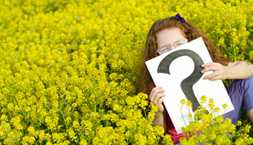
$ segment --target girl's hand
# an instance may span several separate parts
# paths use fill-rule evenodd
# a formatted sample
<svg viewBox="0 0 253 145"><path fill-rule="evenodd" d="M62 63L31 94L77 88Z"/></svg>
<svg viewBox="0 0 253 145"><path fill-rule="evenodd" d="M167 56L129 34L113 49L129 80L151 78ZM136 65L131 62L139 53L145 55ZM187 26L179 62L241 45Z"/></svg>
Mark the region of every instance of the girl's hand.
<svg viewBox="0 0 253 145"><path fill-rule="evenodd" d="M250 64L246 62L242 61L237 61L239 62L234 62L230 63L226 66L219 63L212 63L204 64L201 66L205 69L202 70L202 74L203 73L210 71L214 71L212 73L205 76L204 79L212 80L216 80L233 79L245 79L252 76L253 74L253 65Z"/></svg>
<svg viewBox="0 0 253 145"><path fill-rule="evenodd" d="M165 91L160 87L156 87L154 88L153 88L150 94L150 99L151 103L152 103L157 106L159 110L157 111L162 112L164 111L163 103L162 105L162 103L165 96Z"/></svg>

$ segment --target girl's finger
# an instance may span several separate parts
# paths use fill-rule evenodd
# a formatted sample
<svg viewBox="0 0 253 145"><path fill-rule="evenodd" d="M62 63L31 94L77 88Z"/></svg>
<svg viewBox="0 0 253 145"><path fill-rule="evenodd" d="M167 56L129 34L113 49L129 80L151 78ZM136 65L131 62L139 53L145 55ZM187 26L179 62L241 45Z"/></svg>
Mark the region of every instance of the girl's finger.
<svg viewBox="0 0 253 145"><path fill-rule="evenodd" d="M153 97L155 97L157 93L164 93L164 91L161 87L157 87L153 89L152 90L150 94L150 96L151 98L149 99L153 99Z"/></svg>
<svg viewBox="0 0 253 145"><path fill-rule="evenodd" d="M202 63L202 67L210 66L217 65L222 65L220 63L212 62L203 64Z"/></svg>
<svg viewBox="0 0 253 145"><path fill-rule="evenodd" d="M150 100L152 101L154 99L154 95L156 92L158 88L159 87L156 87L152 89L150 95Z"/></svg>
<svg viewBox="0 0 253 145"><path fill-rule="evenodd" d="M200 72L204 73L210 71L214 71L218 69L216 66L209 66L211 67L207 67L201 70L203 71Z"/></svg>
<svg viewBox="0 0 253 145"><path fill-rule="evenodd" d="M203 68L201 72L204 73L210 71L217 71L221 69L222 69L222 65L218 64L213 64L215 65L209 65L211 66L204 67L204 70Z"/></svg>
<svg viewBox="0 0 253 145"><path fill-rule="evenodd" d="M219 77L220 73L218 71L214 71L214 72L208 75L204 76L204 78L202 79L215 80Z"/></svg>
<svg viewBox="0 0 253 145"><path fill-rule="evenodd" d="M164 100L165 97L161 97L159 100L159 104L161 104Z"/></svg>
<svg viewBox="0 0 253 145"><path fill-rule="evenodd" d="M162 99L161 97L157 103L162 109L163 107L163 103L162 105L164 98L163 96Z"/></svg>
<svg viewBox="0 0 253 145"><path fill-rule="evenodd" d="M162 87L156 87L152 89L151 93L153 93L157 92L164 91Z"/></svg>
<svg viewBox="0 0 253 145"><path fill-rule="evenodd" d="M212 62L208 63L207 63L200 65L203 67L204 67L208 66L212 64Z"/></svg>
<svg viewBox="0 0 253 145"><path fill-rule="evenodd" d="M158 93L154 99L153 101L156 105L158 103L156 102L160 102L158 101L166 95L163 93Z"/></svg>

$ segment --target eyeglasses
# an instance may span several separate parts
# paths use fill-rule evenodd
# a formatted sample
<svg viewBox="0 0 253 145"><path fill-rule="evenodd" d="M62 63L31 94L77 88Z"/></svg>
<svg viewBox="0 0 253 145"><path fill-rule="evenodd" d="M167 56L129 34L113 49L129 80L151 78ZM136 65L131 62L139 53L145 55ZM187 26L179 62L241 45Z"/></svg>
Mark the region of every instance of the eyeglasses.
<svg viewBox="0 0 253 145"><path fill-rule="evenodd" d="M172 49L180 46L187 43L189 41L187 39L183 39L181 40L176 41L172 44L168 44L162 47L157 50L157 53L160 55L169 51L172 50Z"/></svg>

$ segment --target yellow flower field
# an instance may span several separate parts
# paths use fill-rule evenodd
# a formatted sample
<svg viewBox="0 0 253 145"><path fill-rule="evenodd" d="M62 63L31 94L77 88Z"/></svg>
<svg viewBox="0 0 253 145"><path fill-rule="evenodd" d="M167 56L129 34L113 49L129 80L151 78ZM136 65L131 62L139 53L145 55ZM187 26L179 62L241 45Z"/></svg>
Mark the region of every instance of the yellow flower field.
<svg viewBox="0 0 253 145"><path fill-rule="evenodd" d="M151 124L157 108L148 103L148 95L138 91L138 83L141 75L140 68L142 62L144 42L150 26L155 20L179 13L205 33L224 51L224 55L233 60L246 60L253 61L253 0L247 0L133 0L27 0L0 0L0 131L0 144L12 145L27 144L91 145L133 145L144 145L173 144L169 135L164 135L163 129ZM220 118L214 119L211 126L205 123L212 121L212 116L200 113L203 122L196 121L185 129L185 133L189 134L189 138L181 140L183 145L201 144L218 144L223 145L236 144L241 145L253 143L251 124L247 122L239 122L237 128L228 120L224 121ZM202 135L195 134L200 128L204 131Z"/></svg>

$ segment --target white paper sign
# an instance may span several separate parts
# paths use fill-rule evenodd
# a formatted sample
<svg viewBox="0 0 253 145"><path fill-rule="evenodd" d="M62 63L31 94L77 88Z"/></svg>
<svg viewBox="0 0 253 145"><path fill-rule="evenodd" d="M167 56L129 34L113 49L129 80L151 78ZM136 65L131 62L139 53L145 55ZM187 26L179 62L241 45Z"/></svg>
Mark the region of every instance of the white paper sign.
<svg viewBox="0 0 253 145"><path fill-rule="evenodd" d="M202 38L198 38L194 40L159 56L145 62L148 69L156 86L161 86L165 91L165 95L164 104L175 127L177 132L181 132L181 128L189 124L191 120L188 118L188 114L195 110L199 105L200 100L201 96L206 96L208 101L210 97L213 99L215 106L220 107L220 112L216 115L221 115L231 111L234 109L225 87L221 80L211 81L202 79L206 75L211 73L209 72L202 74L201 71L201 64L206 63L213 62L210 56ZM186 108L179 102L183 99L187 99L191 101L193 105L193 109ZM226 104L227 106L226 111L221 105ZM204 106L209 112L210 110L209 106Z"/></svg>

